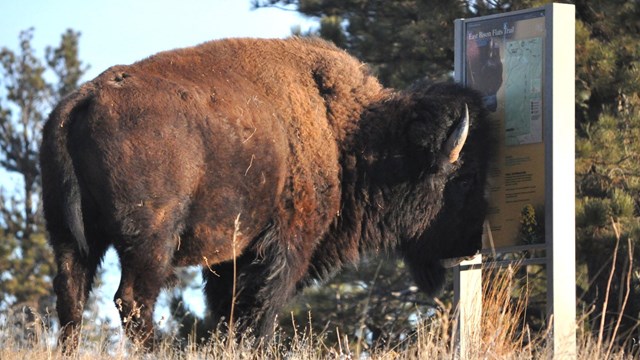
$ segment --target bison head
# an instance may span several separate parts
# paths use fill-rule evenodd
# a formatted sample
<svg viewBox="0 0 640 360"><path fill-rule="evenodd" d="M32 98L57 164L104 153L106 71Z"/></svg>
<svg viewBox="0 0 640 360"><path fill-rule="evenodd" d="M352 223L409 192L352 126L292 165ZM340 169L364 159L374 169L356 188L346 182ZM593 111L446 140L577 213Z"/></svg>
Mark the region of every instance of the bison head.
<svg viewBox="0 0 640 360"><path fill-rule="evenodd" d="M457 263L442 259L461 258L474 255L481 249L483 225L488 205L486 194L486 186L487 168L494 142L489 138L489 125L479 96L470 90L447 85L431 88L424 93L432 100L434 96L442 101L440 106L452 106L448 96L464 99L452 103L457 104L462 101L466 104L463 116L459 124L446 140L439 159L440 164L450 164L455 168L443 184L444 190L439 211L421 235L400 242L400 250L416 282L421 289L430 294L437 293L445 282L445 266Z"/></svg>

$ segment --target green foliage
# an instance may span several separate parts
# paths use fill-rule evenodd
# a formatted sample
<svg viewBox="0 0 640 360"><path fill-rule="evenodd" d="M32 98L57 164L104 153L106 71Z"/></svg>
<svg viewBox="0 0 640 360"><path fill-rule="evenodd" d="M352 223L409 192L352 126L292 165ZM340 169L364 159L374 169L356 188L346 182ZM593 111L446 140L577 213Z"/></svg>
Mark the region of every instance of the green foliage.
<svg viewBox="0 0 640 360"><path fill-rule="evenodd" d="M577 104L582 111L577 114L579 123L596 122L602 113L617 108L624 110L632 105L637 106L640 87L640 49L637 45L639 29L638 20L640 13L638 2L631 0L599 0L595 1L576 1L577 18L576 37L576 82Z"/></svg>
<svg viewBox="0 0 640 360"><path fill-rule="evenodd" d="M19 179L14 193L8 195L4 189L0 193L0 311L26 305L43 313L54 305L51 284L55 268L51 251L47 245L40 205L40 182L38 164L38 155L43 121L52 104L77 86L80 78L85 71L77 57L77 42L79 34L70 30L63 34L59 47L47 49L47 65L42 61L31 46L34 30L30 29L21 33L19 37L20 43L18 53L4 46L0 51L0 164L4 171ZM52 83L47 80L47 70L53 70L59 83Z"/></svg>
<svg viewBox="0 0 640 360"><path fill-rule="evenodd" d="M52 84L57 100L59 100L67 94L74 90L78 87L80 80L89 68L87 65L83 65L78 56L78 42L81 34L70 29L68 29L62 36L60 45L56 48L48 47L46 49L45 57L48 66L55 74L60 81L56 84Z"/></svg>
<svg viewBox="0 0 640 360"><path fill-rule="evenodd" d="M293 333L292 326L299 332L308 331L310 326L312 332L332 342L338 342L339 336L346 336L356 351L383 347L398 343L412 334L419 321L434 314L433 309L437 306L435 301L422 293L410 283L408 272L403 263L394 259L382 258L364 259L356 269L350 269L326 284L306 289L289 308L289 317L283 317L279 323L286 333Z"/></svg>
<svg viewBox="0 0 640 360"><path fill-rule="evenodd" d="M621 189L613 189L611 196L611 212L613 217L617 219L632 219L634 215L635 209L635 202L632 196L623 190Z"/></svg>
<svg viewBox="0 0 640 360"><path fill-rule="evenodd" d="M635 301L625 301L625 292L630 291L628 299L637 299L640 294L639 278L631 275L640 271L640 264L632 261L632 253L638 254L640 229L638 221L638 200L640 196L640 146L637 140L640 135L640 48L637 44L640 38L640 4L636 1L615 0L609 1L576 2L577 22L576 33L576 163L577 256L585 279L579 283L579 293L584 307L596 306L586 326L596 332L604 316L607 329L619 328L616 341L619 345L638 334L640 308ZM619 313L622 319L616 324L614 320ZM605 299L616 306L606 306Z"/></svg>
<svg viewBox="0 0 640 360"><path fill-rule="evenodd" d="M611 215L610 206L610 202L608 199L594 198L584 198L578 200L576 211L576 222L579 227L584 228L589 226L592 227L602 228L609 224L609 219Z"/></svg>

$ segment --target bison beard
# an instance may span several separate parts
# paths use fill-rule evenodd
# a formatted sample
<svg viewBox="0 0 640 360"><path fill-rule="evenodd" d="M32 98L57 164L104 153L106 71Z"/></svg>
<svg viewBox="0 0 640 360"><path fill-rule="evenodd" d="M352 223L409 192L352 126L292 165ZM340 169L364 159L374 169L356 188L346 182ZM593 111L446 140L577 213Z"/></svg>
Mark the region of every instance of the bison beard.
<svg viewBox="0 0 640 360"><path fill-rule="evenodd" d="M45 126L41 151L44 211L58 267L54 285L62 330L60 340L65 351L73 351L77 346L83 307L91 289L96 269L109 246L114 246L120 257L122 276L115 300L128 335L148 349L153 345L152 313L159 291L172 277L175 266L203 265L209 311L220 320L228 316L234 300L236 331L251 329L260 336L270 335L277 312L300 289L312 281L323 280L347 264L356 263L363 253L400 251L420 288L434 293L444 280L441 259L471 255L478 251L486 205L484 193L487 158L485 113L477 93L455 85L419 86L403 91L382 88L364 65L328 43L307 39L269 40L237 39L205 43L196 47L160 53L130 66L114 66L63 100L51 114ZM234 255L237 275L234 279Z"/></svg>

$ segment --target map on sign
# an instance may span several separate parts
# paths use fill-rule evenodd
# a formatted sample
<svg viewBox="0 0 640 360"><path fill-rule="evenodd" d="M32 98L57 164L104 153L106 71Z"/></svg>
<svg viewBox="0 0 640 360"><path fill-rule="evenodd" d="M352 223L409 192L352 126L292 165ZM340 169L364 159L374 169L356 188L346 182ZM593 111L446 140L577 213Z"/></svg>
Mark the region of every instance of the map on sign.
<svg viewBox="0 0 640 360"><path fill-rule="evenodd" d="M495 158L490 167L488 180L489 188L489 207L488 211L485 248L496 248L523 244L523 241L534 242L544 241L543 227L523 227L525 223L544 222L545 194L544 94L545 40L546 36L544 12L532 12L516 16L498 17L477 22L469 21L464 30L464 83L481 92L495 135Z"/></svg>
<svg viewBox="0 0 640 360"><path fill-rule="evenodd" d="M505 127L506 145L515 145L542 142L542 118L541 114L542 102L542 37L532 39L509 41L505 43L505 70L509 75L506 79L504 86L505 118Z"/></svg>

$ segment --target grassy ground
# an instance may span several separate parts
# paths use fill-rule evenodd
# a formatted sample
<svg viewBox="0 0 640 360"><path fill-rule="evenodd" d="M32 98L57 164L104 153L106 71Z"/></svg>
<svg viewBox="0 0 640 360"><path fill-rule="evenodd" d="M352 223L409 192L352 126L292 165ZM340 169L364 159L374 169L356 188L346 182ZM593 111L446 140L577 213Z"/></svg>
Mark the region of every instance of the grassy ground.
<svg viewBox="0 0 640 360"><path fill-rule="evenodd" d="M337 344L328 344L308 334L298 335L285 341L274 341L265 345L255 346L249 342L229 343L219 338L214 338L204 345L198 346L191 344L181 350L169 341L162 342L152 355L136 352L127 341L121 340L115 343L105 338L82 341L78 354L71 357L64 357L56 348L49 334L44 334L47 340L31 343L13 340L18 334L3 333L0 345L0 359L6 360L29 359L84 359L88 360L107 359L293 359L359 359L363 358L384 359L453 359L458 357L453 340L455 323L447 316L439 314L436 320L419 327L414 337L402 343L380 350L358 354L348 346L349 342L347 338ZM552 353L543 337L527 339L521 336L511 337L502 337L506 332L502 329L497 329L498 333L489 334L485 331L483 340L473 345L468 355L468 359L549 359ZM595 340L583 334L578 337L578 359L633 359L632 355L619 351L607 352L607 346L598 346ZM563 359L568 357L558 356Z"/></svg>
<svg viewBox="0 0 640 360"><path fill-rule="evenodd" d="M146 354L136 351L128 341L118 334L114 335L113 330L100 332L90 338L84 338L77 354L71 357L64 357L55 347L55 334L37 325L42 322L37 319L0 318L0 360L32 359L169 359L360 359L364 358L381 359L455 359L460 358L456 340L458 331L454 313L443 304L436 315L423 321L414 333L403 342L389 345L382 349L366 350L351 341L347 335L337 336L340 340L335 343L328 343L322 335L305 332L277 336L272 342L256 346L255 341L226 342L221 336L213 336L207 343L196 346L192 341L180 349L170 337L159 344L153 354ZM544 330L534 333L523 323L528 296L525 291L514 297L513 286L513 272L508 270L490 278L491 287L485 287L483 299L482 333L471 344L465 355L469 359L548 359L553 356L548 340L549 332ZM630 354L609 345L608 340L581 331L579 320L576 325L578 329L577 359L632 359L639 354ZM562 354L556 354L556 359L573 358Z"/></svg>

